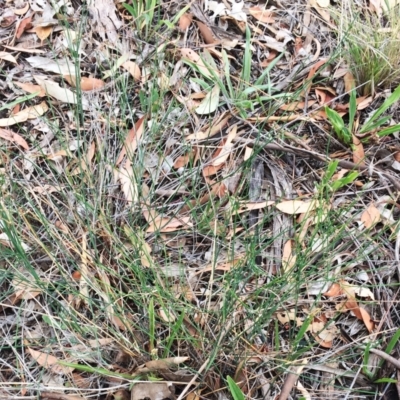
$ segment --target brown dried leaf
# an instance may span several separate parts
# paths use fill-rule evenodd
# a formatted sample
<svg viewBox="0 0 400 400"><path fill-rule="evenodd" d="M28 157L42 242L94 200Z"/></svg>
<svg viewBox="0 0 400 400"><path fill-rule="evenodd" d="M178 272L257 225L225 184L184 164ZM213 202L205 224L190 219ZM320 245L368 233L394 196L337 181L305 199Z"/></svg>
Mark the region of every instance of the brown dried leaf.
<svg viewBox="0 0 400 400"><path fill-rule="evenodd" d="M29 2L27 1L24 7L19 9L14 9L14 14L18 15L22 15L27 14L25 13L29 10L30 6Z"/></svg>
<svg viewBox="0 0 400 400"><path fill-rule="evenodd" d="M105 86L105 82L100 79L89 77L81 77L80 80L80 86L81 90L86 91L97 90L102 88ZM64 78L72 87L76 87L76 77L72 75L64 75Z"/></svg>
<svg viewBox="0 0 400 400"><path fill-rule="evenodd" d="M284 213L292 215L297 214L301 214L310 212L316 208L317 207L319 203L316 201L307 202L299 200L288 200L290 201L285 201L277 204L275 205L277 209Z"/></svg>
<svg viewBox="0 0 400 400"><path fill-rule="evenodd" d="M18 39L21 37L25 30L30 29L32 26L32 17L28 17L23 19L19 22L16 32L16 38Z"/></svg>
<svg viewBox="0 0 400 400"><path fill-rule="evenodd" d="M323 293L324 296L329 297L336 297L342 295L343 293L341 286L337 283L333 283L332 285L327 292Z"/></svg>
<svg viewBox="0 0 400 400"><path fill-rule="evenodd" d="M265 23L273 23L275 22L274 13L272 10L267 10L263 9L259 6L254 6L256 7L250 7L249 10L250 14L259 21Z"/></svg>
<svg viewBox="0 0 400 400"><path fill-rule="evenodd" d="M38 26L34 28L36 34L41 41L43 41L48 38L51 34L53 30L53 26Z"/></svg>
<svg viewBox="0 0 400 400"><path fill-rule="evenodd" d="M181 49L180 49L182 57L190 61L197 66L204 76L209 77L207 78L212 78L212 75L209 70L204 63L200 56L193 50L189 48L183 48Z"/></svg>
<svg viewBox="0 0 400 400"><path fill-rule="evenodd" d="M365 166L364 160L365 158L365 154L362 142L353 134L352 136L353 144L353 162L361 166Z"/></svg>
<svg viewBox="0 0 400 400"><path fill-rule="evenodd" d="M121 66L131 74L135 81L140 82L142 77L140 68L135 62L131 61L125 61Z"/></svg>
<svg viewBox="0 0 400 400"><path fill-rule="evenodd" d="M193 17L194 16L190 13L185 12L181 17L180 16L178 27L179 25L179 29L183 32L189 27L192 21Z"/></svg>
<svg viewBox="0 0 400 400"><path fill-rule="evenodd" d="M380 212L375 206L372 202L362 214L361 217L361 221L363 222L365 227L368 229L380 221L381 216Z"/></svg>
<svg viewBox="0 0 400 400"><path fill-rule="evenodd" d="M28 350L34 360L41 366L47 369L50 369L53 373L60 374L67 374L73 371L75 368L63 366L59 364L59 360L54 356L41 352L32 349L28 347Z"/></svg>
<svg viewBox="0 0 400 400"><path fill-rule="evenodd" d="M193 134L187 136L186 139L189 140L203 140L213 136L221 131L225 126L228 122L230 120L231 116L229 113L227 116L223 115L213 124L208 128L210 129L204 129L204 132L200 131Z"/></svg>
<svg viewBox="0 0 400 400"><path fill-rule="evenodd" d="M46 96L46 92L45 91L41 86L32 84L30 83L14 82L14 84L22 89L27 92L31 94L38 92L37 96L40 97L44 97Z"/></svg>
<svg viewBox="0 0 400 400"><path fill-rule="evenodd" d="M134 126L128 133L124 143L123 148L120 153L117 159L116 163L117 167L122 161L126 154L131 157L137 148L138 142L140 139L144 130L144 122L146 117L145 115L136 122Z"/></svg>
<svg viewBox="0 0 400 400"><path fill-rule="evenodd" d="M0 119L0 127L5 127L24 122L30 119L34 119L44 114L48 110L48 106L44 101L38 105L28 107L14 115L8 118Z"/></svg>
<svg viewBox="0 0 400 400"><path fill-rule="evenodd" d="M197 25L202 36L206 44L213 44L218 43L218 42L214 36L211 29L205 24L199 21L196 21L196 25Z"/></svg>
<svg viewBox="0 0 400 400"><path fill-rule="evenodd" d="M284 244L283 248L282 257L282 262L283 272L285 273L289 271L295 266L296 260L296 256L293 251L293 240L289 240Z"/></svg>
<svg viewBox="0 0 400 400"><path fill-rule="evenodd" d="M150 226L146 230L147 233L160 232L171 232L191 226L190 221L190 217L173 218L163 217L158 216L150 222Z"/></svg>
<svg viewBox="0 0 400 400"><path fill-rule="evenodd" d="M20 146L26 150L29 150L29 146L27 142L18 134L6 129L0 128L0 138L1 138L16 144Z"/></svg>
<svg viewBox="0 0 400 400"><path fill-rule="evenodd" d="M10 62L14 64L17 64L17 62L16 58L12 55L6 52L4 52L0 51L0 59L6 61Z"/></svg>

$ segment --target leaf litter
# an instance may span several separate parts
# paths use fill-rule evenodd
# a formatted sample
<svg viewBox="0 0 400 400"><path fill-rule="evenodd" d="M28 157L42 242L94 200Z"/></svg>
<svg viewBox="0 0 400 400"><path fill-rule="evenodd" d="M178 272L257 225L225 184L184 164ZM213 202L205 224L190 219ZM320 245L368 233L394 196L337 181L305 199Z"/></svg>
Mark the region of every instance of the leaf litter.
<svg viewBox="0 0 400 400"><path fill-rule="evenodd" d="M148 398L195 399L229 395L227 376L232 376L243 395L254 399L326 396L374 396L399 390L390 379L398 373L390 358L399 358L396 339L399 268L398 138L394 125L400 121L397 101L391 103L382 123L388 135L379 136L380 127L367 122L394 90L363 97L357 91L355 115L349 94L357 84L350 66L330 51L340 44L334 13L340 11L338 3L314 0L301 7L281 1L272 6L252 2L137 2L131 7L109 0L88 3L87 9L76 2L51 4L41 0L8 3L0 12L0 60L3 75L0 98L0 245L4 254L0 324L7 327L1 357L7 364L3 382L20 381L21 370L25 370L23 395L71 399L90 397L95 389L101 398ZM337 130L326 113L326 104L347 124L353 114L352 130ZM384 20L388 4L376 0L360 13L374 13ZM363 366L369 355L385 361L372 378ZM5 397L19 395L10 384L0 390ZM348 144L341 139L343 132L350 134ZM360 135L358 126L372 127ZM42 378L42 394L36 383ZM130 385L136 377L142 382Z"/></svg>

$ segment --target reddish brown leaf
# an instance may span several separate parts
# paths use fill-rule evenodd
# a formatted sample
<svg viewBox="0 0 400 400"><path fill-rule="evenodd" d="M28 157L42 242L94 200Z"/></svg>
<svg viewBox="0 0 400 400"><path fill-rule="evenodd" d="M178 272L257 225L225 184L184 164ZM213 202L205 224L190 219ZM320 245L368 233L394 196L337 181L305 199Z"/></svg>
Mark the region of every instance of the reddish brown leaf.
<svg viewBox="0 0 400 400"><path fill-rule="evenodd" d="M0 138L4 139L20 146L26 150L29 150L29 146L27 142L18 134L6 129L0 128Z"/></svg>
<svg viewBox="0 0 400 400"><path fill-rule="evenodd" d="M80 88L84 91L89 91L103 88L105 86L105 82L99 79L94 78L90 77L81 77L80 80ZM72 87L76 87L76 77L71 75L65 75L64 78Z"/></svg>
<svg viewBox="0 0 400 400"><path fill-rule="evenodd" d="M353 162L361 166L365 166L364 160L365 158L365 154L362 142L353 134L352 136L353 144Z"/></svg>
<svg viewBox="0 0 400 400"><path fill-rule="evenodd" d="M185 13L180 17L179 22L179 28L183 33L189 27L192 21L193 17L193 15L189 13Z"/></svg>
<svg viewBox="0 0 400 400"><path fill-rule="evenodd" d="M205 24L199 21L196 21L196 25L197 25L202 36L206 44L213 44L218 42L214 36L210 28Z"/></svg>
<svg viewBox="0 0 400 400"><path fill-rule="evenodd" d="M25 30L30 29L32 26L32 22L31 24L32 18L33 17L29 17L22 19L17 26L16 34L16 38L18 39L21 37Z"/></svg>

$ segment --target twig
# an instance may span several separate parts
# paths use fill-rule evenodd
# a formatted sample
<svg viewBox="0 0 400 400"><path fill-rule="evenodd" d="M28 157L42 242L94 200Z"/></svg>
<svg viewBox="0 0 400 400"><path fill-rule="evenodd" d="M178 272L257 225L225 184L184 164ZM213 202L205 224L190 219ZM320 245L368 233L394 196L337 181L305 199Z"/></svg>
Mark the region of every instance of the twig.
<svg viewBox="0 0 400 400"><path fill-rule="evenodd" d="M313 158L325 163L328 163L333 160L324 155L315 152L297 148L289 146L282 146L277 144L271 143L264 144L260 141L256 139L247 139L238 137L240 138L235 138L235 141L245 142L248 144L256 144L263 145L263 150L271 150L284 152L288 153L295 154L300 157L308 157ZM343 160L337 160L340 167L351 170L355 170L359 171L363 175L368 176L371 174L381 179L383 177L389 180L396 189L400 191L400 181L393 176L382 171L375 167L370 172L368 167L362 166L349 161Z"/></svg>
<svg viewBox="0 0 400 400"><path fill-rule="evenodd" d="M370 351L370 352L375 354L382 358L393 365L394 366L399 370L400 370L400 360L397 359L393 357L385 352L384 351L372 348L368 350Z"/></svg>

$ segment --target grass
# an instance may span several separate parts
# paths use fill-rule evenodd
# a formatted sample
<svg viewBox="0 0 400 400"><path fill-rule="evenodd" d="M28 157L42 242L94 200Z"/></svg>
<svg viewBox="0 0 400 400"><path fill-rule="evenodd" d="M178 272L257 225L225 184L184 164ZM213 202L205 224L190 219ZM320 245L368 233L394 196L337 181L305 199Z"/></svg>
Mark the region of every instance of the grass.
<svg viewBox="0 0 400 400"><path fill-rule="evenodd" d="M390 270L398 227L393 221L375 223L365 230L359 219L368 204L384 202L389 221L395 210L396 196L383 200L384 188L368 192L369 178L355 172L335 179L340 170L336 163L324 164L265 150L266 142L292 145L301 142L327 155L342 149L319 129L309 135L298 122L279 121L272 135L268 124L248 122L249 117L281 115L281 102L294 103L310 82L295 82L282 92L274 92L283 55L260 71L253 58L252 47L257 46L248 27L241 49L221 50L221 56L208 59L206 50L201 51L208 73L196 63L182 63L181 70L176 70L178 49L172 49L153 26L162 26L170 36L182 10L173 17L155 0L134 3L126 9L134 16L130 28L134 32L138 54L148 53L140 66L149 76L139 83L112 66L120 56L110 56L112 89L104 98L102 93L89 94L96 111L89 114L77 107L54 105L42 121L55 136L50 145L42 141L42 135L23 125L14 129L27 134L32 150L27 155L1 141L0 154L4 164L1 180L0 223L2 236L0 273L3 342L0 351L3 366L1 396L37 396L46 391L93 398L116 397L115 384L126 395L134 382L175 382L177 398L215 398L221 393L230 393L233 399L274 397L280 394L293 370L299 374L299 383L293 384L292 396L310 394L322 397L330 391L336 398L373 397L383 388L373 381L393 376L387 364L371 377L363 369L372 356L365 348L365 343L388 352L394 351L399 336L396 332L396 296L387 311L378 299L389 298L399 287ZM346 291L331 297L324 295L332 285L345 283L373 291L379 298L357 295L354 299L376 323L373 331L346 309ZM269 200L277 203L294 198L320 201L314 211L290 214L268 205L258 211L256 227L251 225L246 205ZM205 116L189 109L190 94L206 95L213 84L220 87L217 112ZM215 162L215 154L234 125L238 130L223 166L208 177L204 170ZM129 131L137 134L143 126L143 132L136 149L128 148L125 160L117 162ZM263 165L261 182L256 191L252 186L257 162ZM217 121L229 116L229 123L210 135ZM371 88L374 92L385 79L374 76ZM188 135L198 132L206 133L202 140L188 140ZM299 137L294 144L284 133L288 130ZM181 167L173 167L179 157L188 157ZM176 73L177 85L164 84ZM82 41L90 27L81 25Z"/></svg>
<svg viewBox="0 0 400 400"><path fill-rule="evenodd" d="M399 17L399 7L391 7L380 16L370 12L357 9L352 2L344 2L342 6L343 8L338 19L339 31L344 44L343 55L353 75L361 93L367 96L371 94L375 94L378 90L387 89L396 86L400 83L400 76L399 72L400 61L398 49L400 28Z"/></svg>

